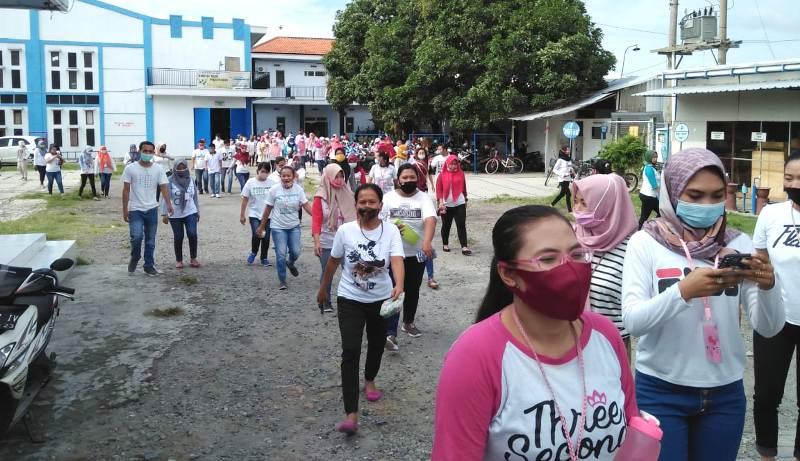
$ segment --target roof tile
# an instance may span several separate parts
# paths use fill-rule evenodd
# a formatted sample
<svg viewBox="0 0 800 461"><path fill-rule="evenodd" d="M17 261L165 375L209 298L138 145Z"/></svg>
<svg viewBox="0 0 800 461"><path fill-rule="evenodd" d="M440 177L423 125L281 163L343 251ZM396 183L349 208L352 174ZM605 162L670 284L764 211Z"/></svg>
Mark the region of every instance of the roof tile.
<svg viewBox="0 0 800 461"><path fill-rule="evenodd" d="M311 55L325 55L330 51L333 43L333 39L323 38L287 37L275 37L252 48L252 52L257 53L288 54Z"/></svg>

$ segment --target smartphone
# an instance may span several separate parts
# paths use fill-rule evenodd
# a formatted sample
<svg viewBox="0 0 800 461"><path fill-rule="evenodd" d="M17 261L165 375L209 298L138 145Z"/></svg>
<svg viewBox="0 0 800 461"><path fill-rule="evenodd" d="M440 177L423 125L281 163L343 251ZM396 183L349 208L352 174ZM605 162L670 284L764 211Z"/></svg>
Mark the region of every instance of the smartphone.
<svg viewBox="0 0 800 461"><path fill-rule="evenodd" d="M749 265L744 263L743 260L748 260L752 258L752 254L729 254L723 257L719 264L718 268L728 268L749 269Z"/></svg>

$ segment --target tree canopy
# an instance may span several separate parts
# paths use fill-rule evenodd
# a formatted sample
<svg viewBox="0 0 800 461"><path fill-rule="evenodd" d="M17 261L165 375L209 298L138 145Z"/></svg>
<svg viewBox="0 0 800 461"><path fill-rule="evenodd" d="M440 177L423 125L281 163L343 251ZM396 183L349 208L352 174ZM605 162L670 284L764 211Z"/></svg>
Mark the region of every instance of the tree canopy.
<svg viewBox="0 0 800 461"><path fill-rule="evenodd" d="M593 24L581 0L352 0L344 10L337 12L332 50L323 60L329 75L328 99L339 111L353 103L368 104L373 117L389 127L412 129L428 124L437 125L446 118L455 129L476 129L517 112L546 107L559 100L568 99L606 86L603 78L614 65L615 57L601 47L602 31Z"/></svg>

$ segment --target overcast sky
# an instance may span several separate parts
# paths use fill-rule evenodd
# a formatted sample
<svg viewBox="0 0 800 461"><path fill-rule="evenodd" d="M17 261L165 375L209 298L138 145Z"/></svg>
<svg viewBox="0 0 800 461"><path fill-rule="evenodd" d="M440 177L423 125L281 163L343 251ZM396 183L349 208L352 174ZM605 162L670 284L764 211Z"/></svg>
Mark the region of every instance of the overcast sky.
<svg viewBox="0 0 800 461"><path fill-rule="evenodd" d="M134 2L127 0L105 0L152 16L165 18L172 14L179 14L192 20L204 16L212 16L219 21L229 21L233 17L244 18L249 24L266 26L268 36L281 35L319 37L331 37L336 11L344 8L348 0L272 0L265 2L250 0L138 0ZM669 0L584 0L593 21L604 30L604 47L614 53L618 60L616 72L620 71L624 51L627 46L639 43L641 51L628 51L625 66L625 75L654 73L666 66L666 58L649 52L650 50L666 46L669 12ZM745 41L740 48L728 52L728 63L736 63L800 57L800 7L797 0L729 0L729 39ZM714 65L714 57L706 51L684 58L680 68ZM685 9L696 9L713 5L709 0L680 0L679 20Z"/></svg>

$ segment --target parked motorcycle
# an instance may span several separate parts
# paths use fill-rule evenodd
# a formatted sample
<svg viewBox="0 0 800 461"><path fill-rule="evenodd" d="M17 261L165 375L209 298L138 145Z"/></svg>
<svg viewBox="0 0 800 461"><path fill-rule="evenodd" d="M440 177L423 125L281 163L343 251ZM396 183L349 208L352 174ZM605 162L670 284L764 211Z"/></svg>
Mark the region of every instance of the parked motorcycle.
<svg viewBox="0 0 800 461"><path fill-rule="evenodd" d="M60 296L73 300L74 289L59 285L57 272L65 271L73 266L74 260L63 258L53 262L49 268L35 269L0 265L0 437L20 421L39 392L50 380L52 369L55 365L55 354L48 355L46 351L53 331L55 319L59 311L58 302Z"/></svg>

